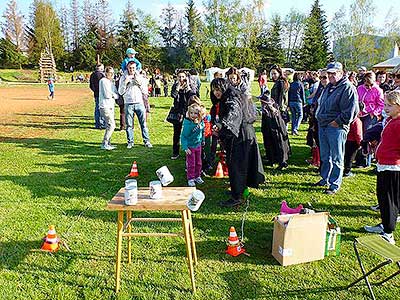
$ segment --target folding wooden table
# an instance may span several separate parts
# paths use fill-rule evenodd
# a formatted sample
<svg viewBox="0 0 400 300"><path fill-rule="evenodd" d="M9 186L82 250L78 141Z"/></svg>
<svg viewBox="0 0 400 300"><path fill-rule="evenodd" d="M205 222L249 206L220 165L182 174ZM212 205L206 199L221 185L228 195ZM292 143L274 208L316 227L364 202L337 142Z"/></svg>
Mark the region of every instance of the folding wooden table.
<svg viewBox="0 0 400 300"><path fill-rule="evenodd" d="M163 198L156 200L149 197L149 188L138 188L138 204L129 206L124 204L124 196L125 188L121 188L118 192L107 205L106 210L118 211L117 226L116 270L116 293L120 288L122 241L124 237L128 237L128 263L131 263L131 237L145 237L143 236L170 237L183 236L185 240L188 264L189 271L193 293L196 291L194 273L194 267L197 263L197 256L193 231L193 227L191 213L186 204L190 195L195 189L194 187L164 187L162 191ZM132 225L135 222L182 222L183 234L179 233L146 233L132 232ZM181 211L181 218L132 218L132 211ZM124 224L124 216L126 212L126 221Z"/></svg>

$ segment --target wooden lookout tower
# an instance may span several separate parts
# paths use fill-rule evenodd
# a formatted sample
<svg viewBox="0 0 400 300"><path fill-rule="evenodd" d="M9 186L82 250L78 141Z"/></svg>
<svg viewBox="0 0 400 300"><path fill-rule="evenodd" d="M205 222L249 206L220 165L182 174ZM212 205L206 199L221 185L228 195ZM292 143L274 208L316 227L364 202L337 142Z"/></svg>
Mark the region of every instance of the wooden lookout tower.
<svg viewBox="0 0 400 300"><path fill-rule="evenodd" d="M47 81L49 77L55 78L56 72L56 66L53 54L52 53L47 47L45 50L41 52L41 55L39 63L39 68L40 66L39 73L40 71L39 78L40 82L43 83Z"/></svg>

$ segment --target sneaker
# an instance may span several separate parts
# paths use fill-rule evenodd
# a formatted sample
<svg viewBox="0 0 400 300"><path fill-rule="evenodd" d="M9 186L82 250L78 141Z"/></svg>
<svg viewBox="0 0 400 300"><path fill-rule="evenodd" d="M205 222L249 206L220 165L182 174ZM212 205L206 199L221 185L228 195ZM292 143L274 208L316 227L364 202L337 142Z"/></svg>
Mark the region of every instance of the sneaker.
<svg viewBox="0 0 400 300"><path fill-rule="evenodd" d="M398 216L396 220L397 223L400 223L400 216Z"/></svg>
<svg viewBox="0 0 400 300"><path fill-rule="evenodd" d="M178 153L177 155L173 155L171 156L171 160L175 160L179 158L180 155Z"/></svg>
<svg viewBox="0 0 400 300"><path fill-rule="evenodd" d="M127 149L131 149L134 145L134 143L128 143L127 145Z"/></svg>
<svg viewBox="0 0 400 300"><path fill-rule="evenodd" d="M321 180L313 184L313 186L319 186L324 187L322 186L327 186L327 183L323 180Z"/></svg>
<svg viewBox="0 0 400 300"><path fill-rule="evenodd" d="M382 232L380 235L383 239L390 243L390 244L395 245L395 241L392 233L389 234L389 233Z"/></svg>
<svg viewBox="0 0 400 300"><path fill-rule="evenodd" d="M219 205L222 207L234 207L239 205L242 204L242 200L240 199L231 199L233 198L229 199L230 200L220 202Z"/></svg>
<svg viewBox="0 0 400 300"><path fill-rule="evenodd" d="M370 207L370 209L374 211L379 212L380 210L379 204L377 204Z"/></svg>
<svg viewBox="0 0 400 300"><path fill-rule="evenodd" d="M195 183L198 184L203 184L204 182L204 180L200 177L198 177L194 179Z"/></svg>
<svg viewBox="0 0 400 300"><path fill-rule="evenodd" d="M112 151L113 150L117 148L117 147L113 145L109 144L108 145Z"/></svg>
<svg viewBox="0 0 400 300"><path fill-rule="evenodd" d="M148 148L152 148L154 146L148 141L146 142L145 142L144 146Z"/></svg>
<svg viewBox="0 0 400 300"><path fill-rule="evenodd" d="M323 192L328 195L332 195L336 194L338 190L336 189L329 189L331 188L327 189Z"/></svg>
<svg viewBox="0 0 400 300"><path fill-rule="evenodd" d="M191 179L192 180L188 180L188 186L191 187L195 187L196 185L195 180Z"/></svg>
<svg viewBox="0 0 400 300"><path fill-rule="evenodd" d="M102 150L112 150L115 149L110 146L111 145L105 144L107 145L102 144L101 147Z"/></svg>
<svg viewBox="0 0 400 300"><path fill-rule="evenodd" d="M351 172L345 173L344 172L343 177L353 177L356 175L350 171Z"/></svg>
<svg viewBox="0 0 400 300"><path fill-rule="evenodd" d="M375 226L364 226L365 231L369 232L370 233L375 233L380 234L384 232L383 227L383 225L381 224L379 224Z"/></svg>

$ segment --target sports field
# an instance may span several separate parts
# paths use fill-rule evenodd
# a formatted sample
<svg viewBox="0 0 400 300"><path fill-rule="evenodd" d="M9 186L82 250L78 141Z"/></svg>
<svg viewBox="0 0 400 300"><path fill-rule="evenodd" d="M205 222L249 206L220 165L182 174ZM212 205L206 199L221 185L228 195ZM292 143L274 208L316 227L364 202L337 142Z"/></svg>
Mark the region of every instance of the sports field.
<svg viewBox="0 0 400 300"><path fill-rule="evenodd" d="M194 230L199 261L196 271L197 294L191 293L183 240L163 238L133 239L133 263L128 265L124 256L120 294L116 295L114 291L116 232L116 212L105 211L106 204L124 183L124 179L135 159L140 173L139 186L147 186L150 181L156 179L155 170L166 164L175 177L174 186L186 185L184 160L171 161L172 126L164 121L172 98L151 98L150 102L155 106L148 122L153 149L143 148L139 129L135 128L135 147L127 150L125 132L114 131L112 141L118 148L112 152L99 149L104 131L94 129L92 94L86 85L56 85L54 102L47 100L47 85L0 85L0 299L264 299L368 299L368 292L364 285L347 291L346 286L361 274L352 246L353 238L366 234L362 226L378 224L380 216L368 208L375 203L375 178L372 169L355 170L356 177L345 179L341 191L333 196L323 194L322 189L311 185L319 179L314 169L306 164L310 151L305 144L305 124L299 137L291 138L292 154L288 169L281 171L265 168L267 181L258 189L251 189L250 204L244 227L245 246L250 256L229 257L224 253L230 226L235 226L239 234L244 207L233 209L219 208L218 203L228 197L225 193L228 186L227 179L205 178L205 184L199 188L206 193L206 199L199 211L193 214ZM309 201L316 209L329 211L338 221L343 233L341 255L310 263L285 267L280 266L271 254L273 224L272 219L279 211L280 203L284 198L292 206ZM50 224L54 224L59 235L69 245L71 252L63 248L54 254L39 251L42 240ZM387 285L374 288L379 299L397 299L400 294L400 283L398 278ZM178 232L182 229L178 225L144 223L138 225L143 232ZM378 262L378 257L362 251L367 268ZM177 213L153 213L156 217L166 216L179 217ZM256 126L260 147L263 151L259 121ZM205 99L205 82L201 94L209 109L209 99ZM257 95L257 88L253 85L253 94ZM398 229L394 239L400 240ZM146 212L135 216L149 216ZM385 273L396 270L391 267Z"/></svg>

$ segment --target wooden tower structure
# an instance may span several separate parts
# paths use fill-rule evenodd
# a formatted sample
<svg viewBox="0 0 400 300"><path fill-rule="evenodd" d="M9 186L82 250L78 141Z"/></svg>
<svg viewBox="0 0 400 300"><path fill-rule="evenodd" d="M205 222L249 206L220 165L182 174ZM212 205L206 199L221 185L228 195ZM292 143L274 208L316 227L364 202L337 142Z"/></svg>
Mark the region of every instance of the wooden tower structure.
<svg viewBox="0 0 400 300"><path fill-rule="evenodd" d="M41 83L45 82L51 77L55 79L56 71L56 66L53 54L52 53L47 47L45 50L41 52L41 55L39 63L39 79Z"/></svg>

